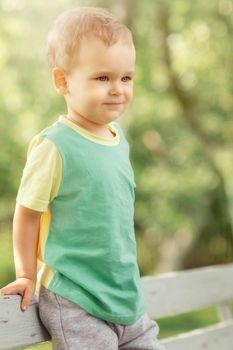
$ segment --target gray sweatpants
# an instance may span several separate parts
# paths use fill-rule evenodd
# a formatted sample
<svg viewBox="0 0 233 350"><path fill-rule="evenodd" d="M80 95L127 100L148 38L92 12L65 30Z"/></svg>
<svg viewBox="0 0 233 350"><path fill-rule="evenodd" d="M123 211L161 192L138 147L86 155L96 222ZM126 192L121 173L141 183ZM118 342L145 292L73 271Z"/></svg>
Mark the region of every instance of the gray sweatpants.
<svg viewBox="0 0 233 350"><path fill-rule="evenodd" d="M135 323L131 325L121 325L102 320L91 315L79 306L42 287L41 286L39 298L39 307L41 320L51 335L54 350L141 350L162 350L163 348L159 343L156 337L159 331L157 323L153 321L145 314Z"/></svg>

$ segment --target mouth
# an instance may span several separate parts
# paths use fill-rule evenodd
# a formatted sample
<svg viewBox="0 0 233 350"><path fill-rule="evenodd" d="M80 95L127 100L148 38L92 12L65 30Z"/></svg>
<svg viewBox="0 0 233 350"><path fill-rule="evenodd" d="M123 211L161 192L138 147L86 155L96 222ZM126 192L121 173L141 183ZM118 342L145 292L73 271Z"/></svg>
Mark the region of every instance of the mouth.
<svg viewBox="0 0 233 350"><path fill-rule="evenodd" d="M107 105L120 105L124 103L122 102L107 102L103 104Z"/></svg>

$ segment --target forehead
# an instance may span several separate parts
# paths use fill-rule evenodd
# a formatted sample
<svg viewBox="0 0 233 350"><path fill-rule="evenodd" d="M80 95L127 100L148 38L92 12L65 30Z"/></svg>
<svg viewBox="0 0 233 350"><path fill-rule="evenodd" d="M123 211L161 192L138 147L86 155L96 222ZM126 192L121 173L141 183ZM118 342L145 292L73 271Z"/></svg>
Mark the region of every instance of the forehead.
<svg viewBox="0 0 233 350"><path fill-rule="evenodd" d="M121 40L112 45L108 46L103 42L96 38L91 38L82 41L77 54L77 68L80 68L84 71L120 71L118 70L127 71L134 71L135 59L135 49L133 43L128 42Z"/></svg>

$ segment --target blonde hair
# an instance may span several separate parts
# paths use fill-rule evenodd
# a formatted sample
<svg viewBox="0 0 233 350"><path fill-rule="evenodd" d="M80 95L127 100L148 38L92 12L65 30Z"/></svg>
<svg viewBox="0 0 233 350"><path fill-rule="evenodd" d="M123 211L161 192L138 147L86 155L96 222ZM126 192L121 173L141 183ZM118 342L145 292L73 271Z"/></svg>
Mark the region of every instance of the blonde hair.
<svg viewBox="0 0 233 350"><path fill-rule="evenodd" d="M58 67L63 69L66 71L70 71L74 65L78 50L82 39L92 37L98 38L108 46L115 44L120 39L133 44L132 34L127 27L116 19L107 11L105 9L92 7L81 7L76 9L70 10L60 15L56 20L53 27L48 36L47 50L48 62L50 68Z"/></svg>

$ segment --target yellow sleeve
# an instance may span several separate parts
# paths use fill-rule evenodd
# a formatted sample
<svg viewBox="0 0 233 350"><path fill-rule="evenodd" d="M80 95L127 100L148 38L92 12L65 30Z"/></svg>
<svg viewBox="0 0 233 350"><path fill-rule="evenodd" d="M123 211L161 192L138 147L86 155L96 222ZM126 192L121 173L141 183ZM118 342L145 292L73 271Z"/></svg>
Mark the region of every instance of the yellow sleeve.
<svg viewBox="0 0 233 350"><path fill-rule="evenodd" d="M39 135L37 135L32 140L28 148L27 159L16 200L18 204L37 211L43 212L47 211L50 203L57 194L59 189L62 173L62 164L61 157L54 144L50 140Z"/></svg>

